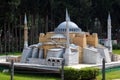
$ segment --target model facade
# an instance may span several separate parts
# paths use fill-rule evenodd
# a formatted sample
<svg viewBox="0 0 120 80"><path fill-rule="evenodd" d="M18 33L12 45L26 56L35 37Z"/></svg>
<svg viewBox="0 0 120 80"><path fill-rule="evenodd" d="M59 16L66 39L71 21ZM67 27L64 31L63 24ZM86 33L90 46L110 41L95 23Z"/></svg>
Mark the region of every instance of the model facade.
<svg viewBox="0 0 120 80"><path fill-rule="evenodd" d="M61 66L61 64L63 60L65 61L65 65L75 65L83 63L93 63L91 64L101 63L102 58L105 58L106 62L111 62L111 61L108 49L98 43L98 37L97 33L90 34L87 32L82 31L82 30L78 25L71 21L68 15L67 10L66 12L66 21L63 22L59 24L57 28L55 28L53 32L41 33L40 32L39 39L39 43L37 44L31 45L28 47L24 48L22 55L21 62L22 63L38 64L42 65L57 66Z"/></svg>

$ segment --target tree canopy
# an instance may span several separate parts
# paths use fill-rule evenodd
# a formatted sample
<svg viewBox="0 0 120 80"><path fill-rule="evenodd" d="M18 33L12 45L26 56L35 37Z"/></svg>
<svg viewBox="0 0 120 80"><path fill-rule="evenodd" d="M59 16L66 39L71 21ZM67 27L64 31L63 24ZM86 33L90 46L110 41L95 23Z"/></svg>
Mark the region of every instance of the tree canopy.
<svg viewBox="0 0 120 80"><path fill-rule="evenodd" d="M120 15L119 17L120 9L120 0L0 0L0 11L1 9L0 16L0 29L3 29L4 25L4 23L9 24L13 27L16 27L11 25L13 24L19 24L21 21L23 25L23 19L25 12L29 18L29 26L32 24L31 21L32 18L35 24L35 22L36 18L38 21L38 25L42 28L44 28L42 32L47 32L49 27L49 31L53 30L58 24L65 20L65 13L66 7L68 10L72 21L79 25L80 28L85 31L93 32L97 32L99 28L94 25L95 19L96 17L100 23L101 34L102 33L106 33L107 29L107 21L108 13L112 14L111 15L112 21L112 30L113 34L117 32L115 31L119 31L120 23ZM19 19L20 17L21 15L21 19Z"/></svg>
<svg viewBox="0 0 120 80"><path fill-rule="evenodd" d="M1 46L0 52L3 51L14 51L14 50L18 51L19 46L23 46L23 34L24 16L25 12L27 15L28 24L29 32L29 38L30 44L38 42L38 39L39 33L45 32L52 31L62 22L65 21L65 13L67 7L71 20L71 21L75 22L83 31L92 33L94 32L98 33L99 38L106 38L107 36L107 23L108 13L110 13L112 22L112 39L116 39L120 41L120 37L118 36L120 32L120 14L119 16L120 10L120 0L0 0L0 48ZM20 51L22 48L20 47Z"/></svg>

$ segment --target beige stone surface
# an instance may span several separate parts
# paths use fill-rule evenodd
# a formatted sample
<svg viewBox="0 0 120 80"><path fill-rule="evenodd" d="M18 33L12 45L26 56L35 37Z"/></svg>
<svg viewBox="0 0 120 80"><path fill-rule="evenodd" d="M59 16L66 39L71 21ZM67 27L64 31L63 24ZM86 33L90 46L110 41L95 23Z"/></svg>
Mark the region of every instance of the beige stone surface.
<svg viewBox="0 0 120 80"><path fill-rule="evenodd" d="M98 35L95 33L94 32L91 36L89 33L81 34L83 33L70 33L70 43L73 44L71 43L78 45L80 47L79 50L79 63L82 63L83 61L83 48L86 48L87 46L87 44L92 46L97 47L98 45ZM62 46L66 47L66 45L64 44L66 41L66 39L64 38L59 39L61 38L55 38L54 40L50 37L52 36L56 34L57 33L51 32L47 32L46 34L42 33L40 34L39 38L39 42L46 43L41 47L39 48L43 48L44 52L44 58L46 58L47 52L47 50L52 48L56 48L62 45ZM66 35L66 33L63 33L63 35ZM52 43L49 43L50 42Z"/></svg>

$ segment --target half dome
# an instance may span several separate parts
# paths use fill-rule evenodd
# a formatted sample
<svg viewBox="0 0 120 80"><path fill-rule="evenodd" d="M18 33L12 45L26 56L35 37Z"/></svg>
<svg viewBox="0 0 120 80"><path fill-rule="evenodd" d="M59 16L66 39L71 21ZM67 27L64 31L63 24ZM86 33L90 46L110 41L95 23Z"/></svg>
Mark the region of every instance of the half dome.
<svg viewBox="0 0 120 80"><path fill-rule="evenodd" d="M52 36L50 37L52 38L66 38L66 36L62 34L56 34Z"/></svg>

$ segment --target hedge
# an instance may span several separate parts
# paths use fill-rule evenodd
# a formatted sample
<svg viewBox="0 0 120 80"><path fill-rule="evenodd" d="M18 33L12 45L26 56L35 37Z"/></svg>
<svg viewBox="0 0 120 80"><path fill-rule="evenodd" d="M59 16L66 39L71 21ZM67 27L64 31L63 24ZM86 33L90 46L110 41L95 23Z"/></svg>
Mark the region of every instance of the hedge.
<svg viewBox="0 0 120 80"><path fill-rule="evenodd" d="M92 80L96 78L96 77L99 73L99 69L97 68L90 67L78 69L67 67L65 67L64 70L64 80Z"/></svg>
<svg viewBox="0 0 120 80"><path fill-rule="evenodd" d="M113 44L113 49L120 49L120 43L118 44Z"/></svg>
<svg viewBox="0 0 120 80"><path fill-rule="evenodd" d="M97 68L93 68L89 67L91 68L88 67L87 68L83 68L79 70L80 78L79 80L92 80L96 78L96 77L99 73L99 69Z"/></svg>

